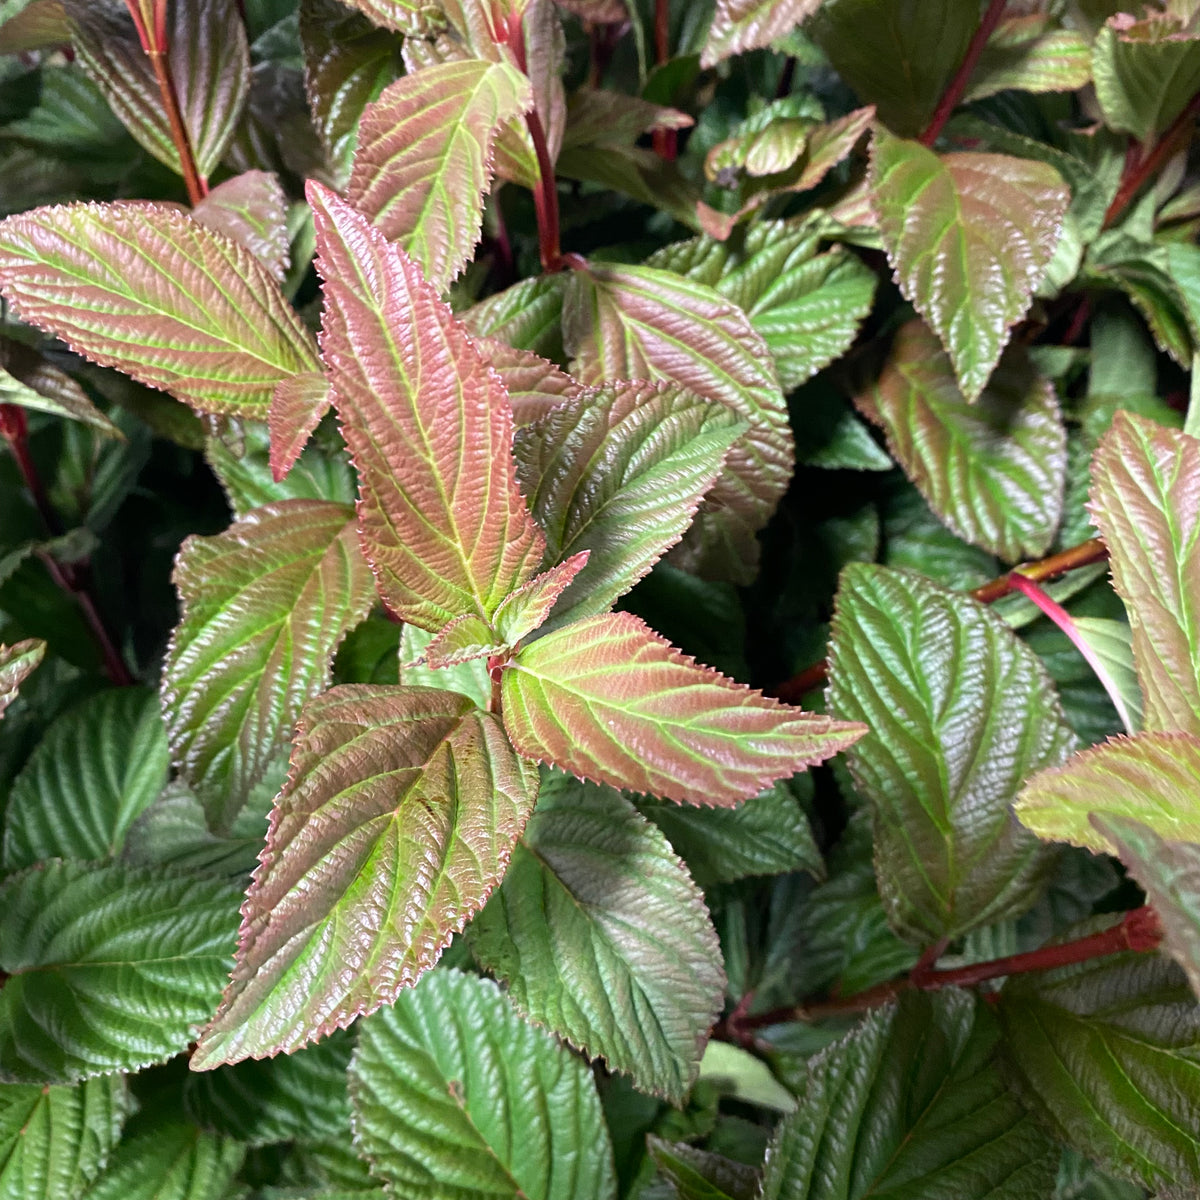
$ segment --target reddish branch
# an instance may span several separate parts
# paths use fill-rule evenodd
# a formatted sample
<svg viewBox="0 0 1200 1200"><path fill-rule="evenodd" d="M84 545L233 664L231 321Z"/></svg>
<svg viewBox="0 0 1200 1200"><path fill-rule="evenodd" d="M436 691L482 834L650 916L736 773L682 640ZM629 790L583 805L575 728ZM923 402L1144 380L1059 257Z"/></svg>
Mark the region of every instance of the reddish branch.
<svg viewBox="0 0 1200 1200"><path fill-rule="evenodd" d="M1107 549L1101 539L1094 538L1036 562L1023 565L967 593L981 603L990 604L1019 589L1015 579L1019 575L1025 580L1043 582L1088 565L1103 561L1107 558ZM810 666L774 688L771 694L789 703L799 703L803 696L824 683L828 673L828 662L822 661Z"/></svg>
<svg viewBox="0 0 1200 1200"><path fill-rule="evenodd" d="M669 0L656 0L655 15L655 35L656 63L661 66L670 59L670 33ZM652 142L655 152L666 161L673 161L677 154L677 134L675 130L659 129L652 133Z"/></svg>
<svg viewBox="0 0 1200 1200"><path fill-rule="evenodd" d="M919 139L922 144L928 147L933 145L951 115L965 95L971 76L988 41L1003 16L1006 0L991 0L954 76L943 94L931 120Z"/></svg>

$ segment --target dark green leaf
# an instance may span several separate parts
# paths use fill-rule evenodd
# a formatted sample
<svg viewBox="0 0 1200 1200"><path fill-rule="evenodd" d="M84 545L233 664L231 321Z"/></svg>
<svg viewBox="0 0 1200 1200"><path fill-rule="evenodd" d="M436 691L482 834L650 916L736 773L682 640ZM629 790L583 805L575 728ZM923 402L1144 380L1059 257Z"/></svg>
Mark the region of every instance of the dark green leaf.
<svg viewBox="0 0 1200 1200"><path fill-rule="evenodd" d="M121 1142L101 1175L83 1196L83 1200L226 1200L245 1153L244 1148L235 1140L211 1135L184 1124L170 1124Z"/></svg>

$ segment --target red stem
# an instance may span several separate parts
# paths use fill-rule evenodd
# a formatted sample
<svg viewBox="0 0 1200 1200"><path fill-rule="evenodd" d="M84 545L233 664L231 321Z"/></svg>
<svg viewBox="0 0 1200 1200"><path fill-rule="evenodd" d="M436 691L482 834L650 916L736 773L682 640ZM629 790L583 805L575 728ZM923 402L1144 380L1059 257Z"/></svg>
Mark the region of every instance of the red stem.
<svg viewBox="0 0 1200 1200"><path fill-rule="evenodd" d="M928 147L933 145L949 118L964 96L972 74L989 39L1003 16L1006 0L991 0L954 76L943 94L931 120L919 139L922 144Z"/></svg>
<svg viewBox="0 0 1200 1200"><path fill-rule="evenodd" d="M655 0L655 36L656 62L660 65L667 62L670 57L670 9L669 0ZM666 161L673 161L677 153L677 136L675 130L655 130L652 135L652 142L655 152Z"/></svg>

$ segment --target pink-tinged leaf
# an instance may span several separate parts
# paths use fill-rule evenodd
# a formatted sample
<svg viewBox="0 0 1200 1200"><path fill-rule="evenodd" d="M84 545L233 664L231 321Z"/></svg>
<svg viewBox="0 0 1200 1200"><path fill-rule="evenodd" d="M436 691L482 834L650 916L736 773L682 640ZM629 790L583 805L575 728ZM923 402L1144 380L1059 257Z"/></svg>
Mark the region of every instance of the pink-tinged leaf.
<svg viewBox="0 0 1200 1200"><path fill-rule="evenodd" d="M1043 163L996 154L958 153L939 156L918 142L897 138L878 126L872 148L871 180L884 246L902 292L935 331L949 354L966 400L977 400L997 363L1014 324L1024 316L1058 242L1071 193L1053 167Z"/></svg>
<svg viewBox="0 0 1200 1200"><path fill-rule="evenodd" d="M536 801L537 772L515 755L497 718L481 711L466 696L427 688L347 686L331 690L305 708L296 738L289 779L272 812L266 846L245 902L237 963L222 1005L190 1062L194 1070L292 1050L392 1001L428 969L502 878L513 847Z"/></svg>
<svg viewBox="0 0 1200 1200"><path fill-rule="evenodd" d="M35 349L11 339L0 338L0 404L15 404L29 409L51 413L87 424L105 436L125 441L124 434L92 401L77 381L60 368L52 364Z"/></svg>
<svg viewBox="0 0 1200 1200"><path fill-rule="evenodd" d="M275 174L256 170L237 175L214 188L191 212L195 220L241 244L254 254L277 282L283 283L289 262L289 241L287 225L287 200Z"/></svg>
<svg viewBox="0 0 1200 1200"><path fill-rule="evenodd" d="M1093 460L1091 510L1094 521L1109 549L1113 581L1129 612L1134 659L1144 698L1144 727L1148 730L1183 730L1200 737L1200 439L1118 411Z"/></svg>
<svg viewBox="0 0 1200 1200"><path fill-rule="evenodd" d="M574 554L530 580L508 596L497 610L494 623L505 645L514 646L544 624L561 595L587 565L591 552L584 550Z"/></svg>
<svg viewBox="0 0 1200 1200"><path fill-rule="evenodd" d="M503 673L502 694L504 724L518 752L591 780L687 803L730 806L755 795L777 779L788 777L847 748L866 732L865 726L802 712L695 663L629 613L614 613L591 618L543 636L518 652Z"/></svg>
<svg viewBox="0 0 1200 1200"><path fill-rule="evenodd" d="M768 46L771 42L783 36L814 13L820 6L823 0L716 0L716 9L701 56L701 67L710 67L733 55Z"/></svg>
<svg viewBox="0 0 1200 1200"><path fill-rule="evenodd" d="M284 380L278 385L272 398L267 418L270 437L270 463L274 480L282 483L330 405L329 384L322 372L313 371L301 373Z"/></svg>
<svg viewBox="0 0 1200 1200"><path fill-rule="evenodd" d="M812 188L822 181L831 169L848 157L871 127L875 117L875 107L868 106L853 111L833 121L816 127L809 132L807 149L799 176L788 190L800 192Z"/></svg>
<svg viewBox="0 0 1200 1200"><path fill-rule="evenodd" d="M359 551L351 515L344 506L317 500L287 500L256 509L215 537L191 537L183 545L174 574L184 612L168 652L162 683L163 706L173 757L204 804L214 827L227 828L275 755L286 744L302 706L328 684L332 656L345 634L364 617L375 597L371 576Z"/></svg>
<svg viewBox="0 0 1200 1200"><path fill-rule="evenodd" d="M500 654L506 649L502 639L490 625L474 614L466 614L451 622L428 642L423 653L423 662L426 667L436 671ZM404 664L410 667L418 664Z"/></svg>
<svg viewBox="0 0 1200 1200"><path fill-rule="evenodd" d="M17 696L19 687L26 677L40 664L45 653L46 645L42 640L30 639L8 646L0 644L0 717Z"/></svg>
<svg viewBox="0 0 1200 1200"><path fill-rule="evenodd" d="M1004 19L989 40L972 75L964 100L973 101L1010 89L1038 93L1072 91L1086 86L1092 78L1092 52L1088 39L1076 30L1050 29L1044 15L1032 14Z"/></svg>
<svg viewBox="0 0 1200 1200"><path fill-rule="evenodd" d="M612 91L583 87L573 93L568 104L563 148L618 144L633 145L644 134L664 130L679 130L691 127L695 123L689 115L678 110L654 104L640 97Z"/></svg>
<svg viewBox="0 0 1200 1200"><path fill-rule="evenodd" d="M497 339L489 337L475 337L475 344L480 353L501 378L508 393L516 427L528 425L565 404L576 402L588 389L552 363L528 351L515 348Z"/></svg>
<svg viewBox="0 0 1200 1200"><path fill-rule="evenodd" d="M70 28L60 0L32 0L24 7L18 7L6 18L0 15L0 54L12 55L57 48L69 43L71 38Z"/></svg>
<svg viewBox="0 0 1200 1200"><path fill-rule="evenodd" d="M488 622L506 596L538 570L545 544L518 490L512 451L512 413L502 384L416 265L358 213L319 184L308 185L315 218L319 269L326 283L322 339L335 404L359 474L359 535L386 604L403 620L435 632L457 617L471 612Z"/></svg>
<svg viewBox="0 0 1200 1200"><path fill-rule="evenodd" d="M233 0L173 0L167 6L168 61L188 139L199 175L206 177L219 165L247 99L250 87L250 59L244 24ZM71 25L74 45L80 62L100 87L114 111L137 141L150 153L177 172L183 171L150 57L143 51L136 29L122 0L62 0Z"/></svg>
<svg viewBox="0 0 1200 1200"><path fill-rule="evenodd" d="M206 228L175 207L133 202L74 204L32 210L0 221L0 289L27 321L59 337L84 356L167 391L205 413L264 417L276 384L296 373L320 369L315 343L261 262L241 245Z"/></svg>
<svg viewBox="0 0 1200 1200"><path fill-rule="evenodd" d="M377 24L389 29L418 37L434 31L445 24L438 5L429 3L425 0L348 0L351 6L360 10Z"/></svg>
<svg viewBox="0 0 1200 1200"><path fill-rule="evenodd" d="M563 300L568 280L567 272L529 277L463 311L459 316L471 334L477 338L494 338L514 347L536 354L545 359L558 359L562 354L562 322Z"/></svg>
<svg viewBox="0 0 1200 1200"><path fill-rule="evenodd" d="M533 104L529 81L509 63L470 59L439 64L395 81L364 112L347 198L419 263L428 279L441 291L456 277L478 243L482 220L483 198L492 180L494 139L503 123L524 113Z"/></svg>
<svg viewBox="0 0 1200 1200"><path fill-rule="evenodd" d="M754 534L766 524L788 484L794 461L794 447L784 399L773 366L770 351L743 310L710 288L672 272L646 267L596 267L571 272L564 305L564 340L575 361L575 373L587 384L636 379L664 380L680 384L701 397L727 406L748 426L729 452L721 476L710 492L705 507L672 557L678 566L703 575L746 582L753 578L759 550Z"/></svg>

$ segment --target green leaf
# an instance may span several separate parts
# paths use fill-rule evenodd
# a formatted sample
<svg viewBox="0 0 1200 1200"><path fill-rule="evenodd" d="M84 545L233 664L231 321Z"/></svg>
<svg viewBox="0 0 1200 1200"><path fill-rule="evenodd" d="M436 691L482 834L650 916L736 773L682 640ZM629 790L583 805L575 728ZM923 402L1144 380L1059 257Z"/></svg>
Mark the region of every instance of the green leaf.
<svg viewBox="0 0 1200 1200"><path fill-rule="evenodd" d="M1092 516L1110 551L1113 581L1129 612L1134 660L1144 698L1144 725L1147 730L1183 730L1200 736L1200 509L1200 498L1193 483L1200 472L1200 440L1119 411L1092 462Z"/></svg>
<svg viewBox="0 0 1200 1200"><path fill-rule="evenodd" d="M181 118L199 175L206 177L219 165L245 104L250 86L250 61L244 26L233 0L192 0L167 6L167 63L178 98ZM151 60L142 48L133 22L121 0L64 0L76 54L129 131L148 152L180 174L183 168Z"/></svg>
<svg viewBox="0 0 1200 1200"><path fill-rule="evenodd" d="M386 605L403 620L435 632L457 617L470 612L488 621L507 595L536 572L545 543L517 487L511 448L513 419L504 388L415 264L352 209L319 185L309 184L316 222L319 267L326 281L322 337L336 406L360 477L359 536Z"/></svg>
<svg viewBox="0 0 1200 1200"><path fill-rule="evenodd" d="M1010 1091L997 1067L999 1029L985 1006L969 994L949 990L938 994L908 993L897 1004L871 1014L845 1038L810 1060L798 1110L782 1120L768 1149L761 1200L849 1200L877 1196L915 1197L951 1196L958 1200L1019 1200L1050 1195L1059 1156L1034 1119Z"/></svg>
<svg viewBox="0 0 1200 1200"><path fill-rule="evenodd" d="M263 265L245 247L211 231L177 208L136 202L74 204L22 213L0 222L0 288L27 321L65 340L76 352L171 393L203 412L264 416L275 385L295 373L318 369L315 344Z"/></svg>
<svg viewBox="0 0 1200 1200"><path fill-rule="evenodd" d="M124 1077L114 1075L90 1080L72 1087L0 1084L0 1195L6 1200L78 1200L104 1163L117 1142L130 1105Z"/></svg>
<svg viewBox="0 0 1200 1200"><path fill-rule="evenodd" d="M629 1073L638 1089L681 1104L696 1077L705 1040L722 1007L725 981L719 945L701 894L661 833L615 791L553 774L513 854L504 882L470 926L470 944L480 963L506 986L508 997L522 1014L595 1058L604 1057L610 1070Z"/></svg>
<svg viewBox="0 0 1200 1200"><path fill-rule="evenodd" d="M617 613L590 618L554 632L520 649L504 672L501 685L505 727L520 753L598 782L688 803L733 806L770 784L831 756L863 736L861 727L793 709L693 662L629 613Z"/></svg>
<svg viewBox="0 0 1200 1200"><path fill-rule="evenodd" d="M758 1195L758 1172L753 1168L683 1143L669 1143L650 1134L647 1139L648 1150L662 1177L669 1182L678 1200L754 1200Z"/></svg>
<svg viewBox="0 0 1200 1200"><path fill-rule="evenodd" d="M343 506L322 501L293 500L258 508L215 537L191 537L183 545L173 577L180 594L183 617L172 638L163 674L163 707L172 754L200 798L215 829L226 831L250 790L291 734L302 705L327 686L333 654L345 634L365 616L374 598L371 575L359 551L351 513Z"/></svg>
<svg viewBox="0 0 1200 1200"><path fill-rule="evenodd" d="M0 996L0 1079L11 1082L64 1083L99 1074L132 1070L165 1060L185 1049L214 1007L229 966L237 909L237 891L220 881L184 875L173 869L132 868L118 863L96 865L56 860L10 877L0 888L0 908L7 916L0 930L0 969L8 975Z"/></svg>
<svg viewBox="0 0 1200 1200"><path fill-rule="evenodd" d="M1072 618L1076 631L1093 653L1101 669L1103 685L1127 731L1134 734L1142 725L1142 697L1133 659L1131 630L1126 623L1113 619L1080 616Z"/></svg>
<svg viewBox="0 0 1200 1200"><path fill-rule="evenodd" d="M1200 1137L1194 1117L1194 1098L1200 1085L1200 1010L1179 968L1158 956L1146 954L1103 958L1056 971L1013 977L1002 991L997 1012L1005 1032L1005 1052L1023 1094L1058 1138L1098 1162L1104 1169L1155 1190L1175 1184L1190 1192L1200 1186Z"/></svg>
<svg viewBox="0 0 1200 1200"><path fill-rule="evenodd" d="M416 35L425 35L444 26L445 21L440 4L432 5L423 0L351 0L352 6L359 9L378 24L401 33Z"/></svg>
<svg viewBox="0 0 1200 1200"><path fill-rule="evenodd" d="M916 574L854 563L843 570L831 640L829 710L837 717L865 722L871 730L846 756L857 789L872 805L875 822L875 855L880 888L893 928L919 943L932 943L1019 914L1035 902L1045 860L1037 842L1013 820L1010 806L1022 782L1034 771L1062 762L1075 743L1049 678L1035 654L980 603L945 590Z"/></svg>
<svg viewBox="0 0 1200 1200"><path fill-rule="evenodd" d="M45 654L46 643L38 639L29 639L10 645L0 644L0 717L16 697L21 684L38 666Z"/></svg>
<svg viewBox="0 0 1200 1200"><path fill-rule="evenodd" d="M16 870L52 857L100 859L118 855L131 822L152 802L166 784L170 761L156 694L143 689L127 689L99 693L55 720L15 781L8 798L2 862L6 870Z"/></svg>
<svg viewBox="0 0 1200 1200"><path fill-rule="evenodd" d="M794 462L793 443L784 402L767 347L742 310L711 289L672 272L645 267L595 267L571 272L564 304L564 340L578 376L589 385L616 380L643 379L672 381L731 410L749 426L729 452L722 474L708 495L708 502L672 558L695 573L747 582L753 575L759 549L753 535L766 523L786 488Z"/></svg>
<svg viewBox="0 0 1200 1200"><path fill-rule="evenodd" d="M486 661L478 658L432 667L425 663L425 651L435 636L412 625L405 624L401 632L399 682L407 686L424 687L448 690L471 698L479 708L486 710L490 706L492 687Z"/></svg>
<svg viewBox="0 0 1200 1200"><path fill-rule="evenodd" d="M1008 352L976 403L968 403L956 383L949 359L922 321L911 321L897 331L887 363L876 384L855 398L860 412L885 430L889 448L939 518L959 536L1011 563L1041 556L1049 549L1061 519L1067 458L1066 433L1052 384L1037 374L1028 357L1016 347Z"/></svg>
<svg viewBox="0 0 1200 1200"><path fill-rule="evenodd" d="M232 1194L231 1189L245 1154L244 1147L234 1139L216 1137L184 1123L157 1126L153 1131L121 1142L101 1175L83 1195L83 1200L223 1200Z"/></svg>
<svg viewBox="0 0 1200 1200"><path fill-rule="evenodd" d="M237 965L222 1004L191 1060L194 1070L292 1050L388 1003L430 967L499 881L536 798L537 776L512 750L497 719L457 693L423 688L350 685L332 689L305 707L296 737L288 781L275 804L263 860L245 900Z"/></svg>
<svg viewBox="0 0 1200 1200"><path fill-rule="evenodd" d="M555 563L586 550L590 556L561 598L552 618L554 627L607 610L651 569L655 562L683 536L704 497L720 473L727 452L746 426L728 409L678 386L635 382L607 385L589 391L518 431L515 448L518 478L534 517L546 535L545 562Z"/></svg>
<svg viewBox="0 0 1200 1200"><path fill-rule="evenodd" d="M1013 17L1002 21L989 39L971 75L964 101L975 101L1009 89L1038 93L1076 91L1091 82L1092 56L1088 40L1073 29L1047 29L1045 18L1039 15Z"/></svg>
<svg viewBox="0 0 1200 1200"><path fill-rule="evenodd" d="M714 16L701 55L701 66L707 68L731 56L767 46L773 41L789 33L821 6L820 0L717 0Z"/></svg>
<svg viewBox="0 0 1200 1200"><path fill-rule="evenodd" d="M97 408L77 381L31 348L0 337L0 404L15 404L30 410L45 412L80 422L107 436L123 440L124 435L108 416Z"/></svg>
<svg viewBox="0 0 1200 1200"><path fill-rule="evenodd" d="M351 203L412 257L438 291L444 291L469 259L479 238L482 221L483 198L491 183L494 139L503 125L532 107L533 97L528 78L507 62L489 62L474 58L435 65L395 81L364 111L347 197Z"/></svg>
<svg viewBox="0 0 1200 1200"><path fill-rule="evenodd" d="M872 149L871 181L883 242L900 288L933 329L947 351L965 398L972 402L978 399L998 362L1013 325L1024 316L1058 242L1070 194L1057 172L1047 164L987 153L959 153L940 156L917 142L902 140L877 127Z"/></svg>
<svg viewBox="0 0 1200 1200"><path fill-rule="evenodd" d="M701 1080L723 1096L781 1113L795 1112L796 1098L776 1079L768 1065L760 1058L742 1048L725 1041L711 1040L705 1049L700 1075Z"/></svg>
<svg viewBox="0 0 1200 1200"><path fill-rule="evenodd" d="M516 1200L616 1200L616 1186L610 1142L592 1077L584 1064L547 1033L521 1020L492 981L445 970L433 972L364 1024L350 1074L356 1144L370 1159L373 1172L387 1181L394 1194L422 1200L481 1200L492 1197Z"/></svg>
<svg viewBox="0 0 1200 1200"><path fill-rule="evenodd" d="M287 223L287 199L275 175L254 169L235 176L214 187L192 211L193 218L208 228L225 235L252 252L278 283L282 284L287 273L290 252Z"/></svg>

